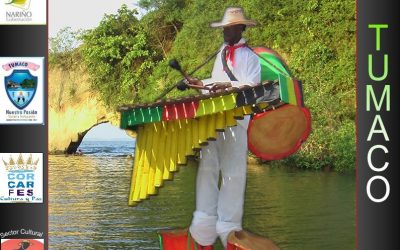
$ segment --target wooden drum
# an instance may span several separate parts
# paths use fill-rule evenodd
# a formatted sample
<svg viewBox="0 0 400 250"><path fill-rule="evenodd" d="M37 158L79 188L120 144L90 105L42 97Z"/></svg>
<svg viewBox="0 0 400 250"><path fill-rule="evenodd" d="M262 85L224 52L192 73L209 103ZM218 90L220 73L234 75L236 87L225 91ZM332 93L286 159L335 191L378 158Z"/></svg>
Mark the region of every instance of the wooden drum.
<svg viewBox="0 0 400 250"><path fill-rule="evenodd" d="M251 152L257 156L265 160L277 160L288 156L296 152L307 138L310 133L311 127L311 116L309 110L305 107L290 105L285 105L279 108L255 115L249 124L248 131L248 146Z"/></svg>

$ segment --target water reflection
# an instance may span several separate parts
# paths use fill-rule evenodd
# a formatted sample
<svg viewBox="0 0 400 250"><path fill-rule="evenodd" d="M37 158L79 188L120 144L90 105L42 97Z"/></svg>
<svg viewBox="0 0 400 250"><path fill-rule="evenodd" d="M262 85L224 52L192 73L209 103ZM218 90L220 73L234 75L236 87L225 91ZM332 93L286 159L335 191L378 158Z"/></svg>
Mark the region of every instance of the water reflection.
<svg viewBox="0 0 400 250"><path fill-rule="evenodd" d="M246 197L244 226L256 232L264 232L278 243L282 248L289 249L355 249L355 189L354 176L344 176L334 173L313 172L307 171L288 172L284 169L274 169L257 166L250 166L248 174L248 183Z"/></svg>
<svg viewBox="0 0 400 250"><path fill-rule="evenodd" d="M132 159L121 157L105 157L83 156L68 157L60 156L49 156L50 232L50 249L159 249L156 231L169 228L182 227L189 225L194 207L194 193L196 170L195 166L182 167L173 182L166 182L163 188L159 189L159 194L135 207L127 207L127 198L130 181ZM303 171L290 171L284 168L273 168L253 165L249 166L245 208L244 227L261 235L267 235L278 243L283 249L355 249L355 189L354 176L331 173Z"/></svg>

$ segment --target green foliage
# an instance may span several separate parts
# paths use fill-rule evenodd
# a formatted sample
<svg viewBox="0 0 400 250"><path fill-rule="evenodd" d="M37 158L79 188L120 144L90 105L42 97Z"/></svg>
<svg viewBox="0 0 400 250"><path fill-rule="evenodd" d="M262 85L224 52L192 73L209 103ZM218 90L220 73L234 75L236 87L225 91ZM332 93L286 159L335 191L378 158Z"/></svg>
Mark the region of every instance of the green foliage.
<svg viewBox="0 0 400 250"><path fill-rule="evenodd" d="M98 27L85 33L82 37L83 44L75 51L77 55L82 55L92 78L92 87L100 92L104 102L113 108L123 104L144 101L153 101L165 89L182 78L179 74L168 67L168 61L173 58L177 59L185 70L189 72L202 62L222 45L222 29L211 29L208 24L221 19L225 8L229 6L242 6L245 10L247 17L258 22L258 27L247 29L244 34L251 46L262 46L274 49L284 58L295 76L303 81L305 103L312 113L313 130L309 138L300 151L285 161L304 168L318 169L328 166L340 171L352 171L355 166L355 41L356 29L354 0L333 1L329 0L312 0L308 1L294 0L256 0L222 1L200 0L196 1L182 0L141 0L138 5L148 11L139 21L136 10L129 10L124 4L116 15L106 15ZM211 61L193 76L200 78L206 78L210 76L212 65ZM173 97L184 94L173 90L168 96ZM55 51L64 51L69 49L59 49Z"/></svg>
<svg viewBox="0 0 400 250"><path fill-rule="evenodd" d="M334 159L335 170L342 172L346 172L354 170L355 159L356 153L355 147L356 137L354 128L355 126L354 121L348 120L343 122L341 126L332 134L332 139L330 145L330 151Z"/></svg>
<svg viewBox="0 0 400 250"><path fill-rule="evenodd" d="M141 101L141 96L138 95L139 90L146 88L147 82L146 76L150 75L151 71L155 63L153 59L155 54L148 44L148 36L136 17L138 11L129 9L124 4L118 11L118 13L113 15L106 15L98 27L85 33L82 37L83 43L81 50L89 72L92 78L92 86L95 90L99 91L104 102L112 108L127 102L136 102Z"/></svg>
<svg viewBox="0 0 400 250"><path fill-rule="evenodd" d="M32 88L36 86L36 84L35 80L31 79L24 79L20 84L22 88Z"/></svg>
<svg viewBox="0 0 400 250"><path fill-rule="evenodd" d="M326 127L315 128L306 143L302 147L300 151L286 159L282 160L288 165L311 169L332 168L339 172L350 172L354 171L355 165L355 154L356 156L355 147L355 122L352 120L346 120L340 125L338 124L337 128L333 129Z"/></svg>
<svg viewBox="0 0 400 250"><path fill-rule="evenodd" d="M81 42L79 38L82 32L81 30L77 31L74 31L69 27L62 29L57 33L56 37L49 39L49 65L52 67L59 67L67 71L71 70L79 64L81 60L81 55L78 48Z"/></svg>

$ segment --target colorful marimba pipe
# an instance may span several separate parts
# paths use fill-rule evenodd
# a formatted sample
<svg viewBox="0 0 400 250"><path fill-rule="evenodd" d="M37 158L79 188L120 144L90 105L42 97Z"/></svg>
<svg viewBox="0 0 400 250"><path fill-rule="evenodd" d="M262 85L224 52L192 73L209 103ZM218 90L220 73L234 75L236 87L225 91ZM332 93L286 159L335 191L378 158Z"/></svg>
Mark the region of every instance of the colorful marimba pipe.
<svg viewBox="0 0 400 250"><path fill-rule="evenodd" d="M209 141L216 140L217 132L221 132L229 127L236 126L238 120L242 119L246 115L253 114L253 107L257 105L260 110L268 107L267 103L257 103L257 99L264 96L274 82L270 82L252 87L246 86L228 91L182 98L172 101L159 102L149 105L124 106L119 109L121 113L121 128L135 130L137 134L134 160L134 164L129 197L129 205L133 205L157 193L157 188L162 186L164 180L172 180L174 172L178 170L178 165L185 165L189 157L194 156L199 152L202 146L207 145Z"/></svg>

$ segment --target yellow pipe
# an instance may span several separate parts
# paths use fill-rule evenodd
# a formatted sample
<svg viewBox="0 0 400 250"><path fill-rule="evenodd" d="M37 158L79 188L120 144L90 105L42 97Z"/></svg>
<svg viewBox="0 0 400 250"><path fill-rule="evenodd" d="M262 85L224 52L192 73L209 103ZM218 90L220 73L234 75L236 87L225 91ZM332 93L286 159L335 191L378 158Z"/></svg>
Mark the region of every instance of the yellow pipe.
<svg viewBox="0 0 400 250"><path fill-rule="evenodd" d="M153 133L151 153L151 159L149 167L149 177L147 189L148 194L152 195L156 194L156 189L154 184L155 182L155 175L157 162L157 158L161 156L159 155L158 150L158 146L160 142L160 133L161 123L159 122L155 122L157 123L152 123L153 127Z"/></svg>
<svg viewBox="0 0 400 250"><path fill-rule="evenodd" d="M154 135L153 131L152 124L149 124L145 125L145 130L149 130L146 132L147 136L146 145L144 150L143 167L143 171L141 177L140 195L140 199L146 199L148 196L147 189L149 176L150 164L152 148L153 135Z"/></svg>
<svg viewBox="0 0 400 250"><path fill-rule="evenodd" d="M132 200L135 201L141 201L140 196L142 184L142 180L144 164L145 154L145 150L147 143L149 139L148 132L148 126L143 126L142 131L142 140L139 147L140 149L140 156L137 168L138 170L136 177L135 185Z"/></svg>
<svg viewBox="0 0 400 250"><path fill-rule="evenodd" d="M225 112L226 122L226 127L229 127L236 126L237 122L234 118L234 114L233 110L229 110Z"/></svg>
<svg viewBox="0 0 400 250"><path fill-rule="evenodd" d="M185 120L178 120L178 127L177 125L178 133L178 153L177 164L181 165L185 165L186 163L185 147L186 139L185 140L186 132L186 125Z"/></svg>
<svg viewBox="0 0 400 250"><path fill-rule="evenodd" d="M193 150L192 149L193 144L192 139L192 129L193 131L192 124L192 120L194 119L187 119L185 120L186 124L186 128L185 132L186 136L185 137L186 141L185 146L185 155L188 156L193 156L194 154Z"/></svg>
<svg viewBox="0 0 400 250"><path fill-rule="evenodd" d="M224 131L225 127L225 112L218 112L216 115L216 130L221 132Z"/></svg>
<svg viewBox="0 0 400 250"><path fill-rule="evenodd" d="M243 118L243 108L241 107L237 108L235 108L234 111L234 118L238 120L242 120Z"/></svg>
<svg viewBox="0 0 400 250"><path fill-rule="evenodd" d="M243 113L244 115L248 115L253 114L253 112L250 105L247 105L242 107L243 109Z"/></svg>
<svg viewBox="0 0 400 250"><path fill-rule="evenodd" d="M207 140L210 141L215 141L216 139L216 114L209 114L211 115L207 115Z"/></svg>
<svg viewBox="0 0 400 250"><path fill-rule="evenodd" d="M154 186L158 187L162 186L163 180L164 164L164 160L168 157L165 151L166 137L166 124L165 122L161 122L160 131L160 140L158 144L157 154L158 154L157 158L156 167Z"/></svg>
<svg viewBox="0 0 400 250"><path fill-rule="evenodd" d="M175 121L171 121L167 122L167 128L166 132L167 142L165 146L166 157L167 157L165 161L163 178L164 180L168 180L172 179L172 171L176 171L177 144L176 137L177 139L176 128L175 129L176 124Z"/></svg>
<svg viewBox="0 0 400 250"><path fill-rule="evenodd" d="M195 118L191 120L192 126L192 143L193 147L192 147L194 151L198 151L201 148L199 142L199 127L198 125L199 123L197 118Z"/></svg>
<svg viewBox="0 0 400 250"><path fill-rule="evenodd" d="M201 116L199 119L198 128L199 126L199 143L201 146L206 145L208 144L207 139L207 116Z"/></svg>
<svg viewBox="0 0 400 250"><path fill-rule="evenodd" d="M136 202L140 200L136 197L135 196L135 188L137 184L138 182L139 184L138 178L138 174L141 167L139 164L140 159L142 151L143 144L145 143L146 138L143 132L143 128L141 125L138 129L136 140L135 151L134 162L132 172L131 183L130 188L130 192L128 202L128 206L132 206L136 204Z"/></svg>

